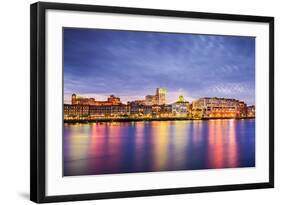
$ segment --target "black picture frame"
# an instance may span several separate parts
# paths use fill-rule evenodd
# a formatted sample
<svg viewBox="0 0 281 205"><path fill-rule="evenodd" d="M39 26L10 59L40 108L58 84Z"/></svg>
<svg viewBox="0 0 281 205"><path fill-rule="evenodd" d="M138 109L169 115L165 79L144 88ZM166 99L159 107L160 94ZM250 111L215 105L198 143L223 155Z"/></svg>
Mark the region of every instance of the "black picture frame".
<svg viewBox="0 0 281 205"><path fill-rule="evenodd" d="M161 195L180 194L204 192L239 190L251 189L270 188L274 188L274 18L272 17L210 13L194 12L150 9L102 6L75 4L55 3L39 2L31 5L30 10L30 71L30 156L30 200L39 203L84 200L91 200L115 198ZM45 52L46 47L45 42L46 33L45 29L46 23L46 9L74 11L79 11L109 13L134 14L141 15L179 17L184 18L207 19L255 22L269 23L269 108L269 181L261 183L236 184L213 186L178 188L130 191L99 193L78 194L70 195L46 196L46 171L45 156L46 146L45 139L46 129L45 125L46 103L46 92L45 94L46 85L45 76L46 72L45 63L46 65Z"/></svg>

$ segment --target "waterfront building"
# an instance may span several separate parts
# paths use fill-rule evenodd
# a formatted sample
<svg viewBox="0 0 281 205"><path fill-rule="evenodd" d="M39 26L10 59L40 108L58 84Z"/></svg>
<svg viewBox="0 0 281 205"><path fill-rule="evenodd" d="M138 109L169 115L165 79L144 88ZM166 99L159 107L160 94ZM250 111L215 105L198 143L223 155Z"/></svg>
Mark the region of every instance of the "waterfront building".
<svg viewBox="0 0 281 205"><path fill-rule="evenodd" d="M247 116L250 117L255 117L255 107L253 104L252 106L248 106L247 109Z"/></svg>
<svg viewBox="0 0 281 205"><path fill-rule="evenodd" d="M89 115L89 106L87 105L75 105L65 104L64 107L64 119L86 119Z"/></svg>
<svg viewBox="0 0 281 205"><path fill-rule="evenodd" d="M107 99L106 101L98 101L94 99L96 98L88 98L80 96L75 95L77 94L72 94L72 100L71 98L72 104L73 105L87 105L104 106L117 105L121 105L122 103L119 97L113 96L115 95L110 95Z"/></svg>
<svg viewBox="0 0 281 205"><path fill-rule="evenodd" d="M179 97L178 101L172 104L172 110L173 116L180 117L188 117L189 113L189 102L184 100L184 97L183 96L179 96Z"/></svg>
<svg viewBox="0 0 281 205"><path fill-rule="evenodd" d="M179 96L178 101L171 104L166 104L166 90L162 88L156 88L156 95L147 95L144 100L136 100L127 102L127 104L122 104L120 98L113 95L109 96L106 101L98 101L93 98L89 98L78 96L74 93L71 98L71 104L64 104L64 120L87 120L119 118L166 118L183 117L192 119L213 118L232 118L255 117L255 106L248 106L245 102L234 99L220 98L215 97L211 98L209 97L201 98L192 102L192 104L185 100L183 96Z"/></svg>
<svg viewBox="0 0 281 205"><path fill-rule="evenodd" d="M130 116L135 117L143 116L144 114L144 105L135 103L131 103L127 106L129 106L129 112Z"/></svg>
<svg viewBox="0 0 281 205"><path fill-rule="evenodd" d="M131 103L128 105L129 109L129 115L132 117L136 117L151 116L151 106L144 105L144 104L135 103Z"/></svg>
<svg viewBox="0 0 281 205"><path fill-rule="evenodd" d="M129 110L127 105L113 105L109 106L105 105L100 105L102 106L89 106L89 116L90 118L113 117L128 117L129 111Z"/></svg>
<svg viewBox="0 0 281 205"><path fill-rule="evenodd" d="M245 102L241 101L239 101L239 107L240 117L247 117L247 104Z"/></svg>
<svg viewBox="0 0 281 205"><path fill-rule="evenodd" d="M172 105L161 105L161 112L160 116L163 117L173 117L172 109Z"/></svg>
<svg viewBox="0 0 281 205"><path fill-rule="evenodd" d="M193 116L200 118L200 117L207 118L228 118L245 117L246 115L245 108L248 106L243 102L235 99L219 98L213 97L215 98L201 98L192 102L192 112Z"/></svg>
<svg viewBox="0 0 281 205"><path fill-rule="evenodd" d="M95 98L88 98L80 96L75 95L77 94L72 94L71 103L73 105L90 105L94 103L95 102Z"/></svg>
<svg viewBox="0 0 281 205"><path fill-rule="evenodd" d="M172 112L174 116L179 117L187 117L188 115L188 105L186 103L176 102L172 104Z"/></svg>
<svg viewBox="0 0 281 205"><path fill-rule="evenodd" d="M111 114L111 106L101 105L97 105L99 106L90 106L89 113L90 118L102 118L109 117Z"/></svg>
<svg viewBox="0 0 281 205"><path fill-rule="evenodd" d="M159 105L152 105L152 112L151 113L152 117L160 117L161 111L161 106Z"/></svg>
<svg viewBox="0 0 281 205"><path fill-rule="evenodd" d="M132 117L172 117L172 105L148 105L134 104L130 104L129 107L129 115Z"/></svg>

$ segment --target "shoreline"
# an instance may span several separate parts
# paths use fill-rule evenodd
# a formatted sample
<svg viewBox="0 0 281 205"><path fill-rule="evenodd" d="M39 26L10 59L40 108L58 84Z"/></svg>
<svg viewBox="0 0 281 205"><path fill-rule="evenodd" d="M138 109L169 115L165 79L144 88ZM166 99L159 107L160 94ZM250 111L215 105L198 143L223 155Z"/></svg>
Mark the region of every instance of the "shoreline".
<svg viewBox="0 0 281 205"><path fill-rule="evenodd" d="M231 118L192 118L178 117L175 117L171 118L123 118L115 119L117 118L101 119L93 119L89 120L84 119L78 120L64 120L64 123L71 123L69 124L82 123L86 124L89 123L94 123L111 122L135 122L142 121L146 122L155 121L186 121L205 120L212 120L231 119L239 120L250 119L255 119L255 117L249 117Z"/></svg>

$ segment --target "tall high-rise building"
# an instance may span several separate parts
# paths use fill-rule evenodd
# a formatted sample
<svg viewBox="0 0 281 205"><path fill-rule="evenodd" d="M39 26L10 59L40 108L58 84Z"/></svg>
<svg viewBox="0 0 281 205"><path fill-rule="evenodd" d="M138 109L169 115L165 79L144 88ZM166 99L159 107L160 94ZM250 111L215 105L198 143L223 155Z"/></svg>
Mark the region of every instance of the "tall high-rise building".
<svg viewBox="0 0 281 205"><path fill-rule="evenodd" d="M166 103L166 96L167 90L163 88L157 88L156 90L156 94L154 95L149 95L145 96L145 105L165 105Z"/></svg>
<svg viewBox="0 0 281 205"><path fill-rule="evenodd" d="M157 103L158 105L162 105L166 104L166 96L167 90L163 88L157 88L156 91L156 95Z"/></svg>
<svg viewBox="0 0 281 205"><path fill-rule="evenodd" d="M76 104L76 94L72 94L71 103L72 104Z"/></svg>

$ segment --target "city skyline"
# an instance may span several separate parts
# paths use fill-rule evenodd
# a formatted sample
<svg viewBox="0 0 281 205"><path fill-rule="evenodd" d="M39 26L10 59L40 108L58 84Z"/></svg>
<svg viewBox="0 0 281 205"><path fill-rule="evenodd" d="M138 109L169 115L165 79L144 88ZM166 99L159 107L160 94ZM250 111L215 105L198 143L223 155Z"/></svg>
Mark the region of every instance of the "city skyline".
<svg viewBox="0 0 281 205"><path fill-rule="evenodd" d="M166 99L167 90L164 88L156 88L155 94L146 95L144 99L133 101L129 101L126 103L122 102L118 96L112 95L108 96L107 100L101 101L94 98L86 98L72 93L71 104L64 104L64 118L65 122L94 121L128 121L151 120L180 120L207 119L221 119L225 118L230 119L240 119L255 118L255 106L249 106L243 101L235 99L219 98L200 98L190 102L186 101L183 96L179 96L178 100L171 104L167 104Z"/></svg>
<svg viewBox="0 0 281 205"><path fill-rule="evenodd" d="M69 103L73 92L85 97L93 97L99 100L105 100L109 95L113 94L121 98L124 102L143 99L149 93L154 94L154 87L165 87L169 92L167 96L167 103L171 103L177 100L181 94L189 101L204 97L218 97L233 98L245 101L249 105L255 105L255 41L253 37L222 36L187 34L178 34L105 30L64 28L64 103Z"/></svg>
<svg viewBox="0 0 281 205"><path fill-rule="evenodd" d="M72 101L72 99L74 95L79 98L88 99L93 99L96 101L107 101L109 97L120 98L120 102L123 104L127 104L131 102L140 101L146 101L146 97L149 96L154 96L156 95L151 95L149 94L138 99L133 99L126 101L123 100L118 96L114 94L113 93L107 96L106 96L102 99L97 98L94 96L89 96L81 95L78 93L72 93L72 94L66 103L65 101L64 104L73 104ZM229 99L237 100L242 102L246 102L242 99L228 98L220 97L212 96L214 97L207 96L203 96L196 99L189 100L185 97L187 96L180 95L172 102L163 103L166 104L166 105L175 103L179 101L185 101L190 103L191 104L196 101L200 99L209 98ZM253 104L246 104L249 106L255 105ZM166 91L167 93L167 90Z"/></svg>

